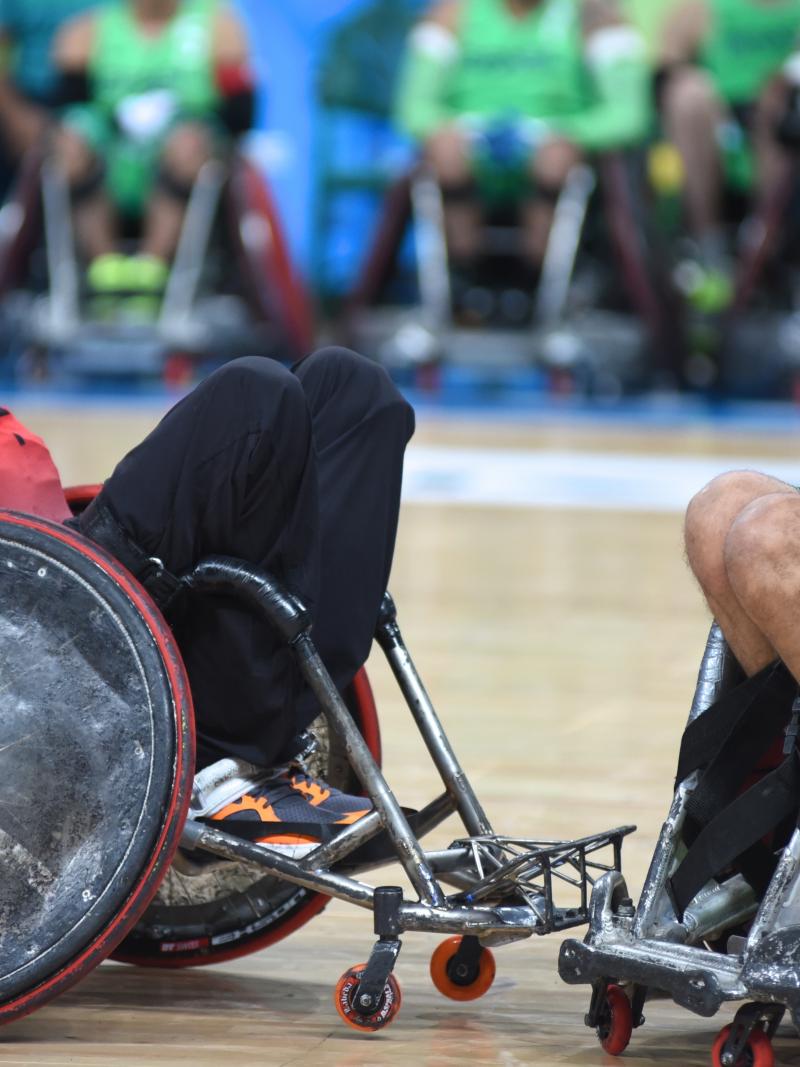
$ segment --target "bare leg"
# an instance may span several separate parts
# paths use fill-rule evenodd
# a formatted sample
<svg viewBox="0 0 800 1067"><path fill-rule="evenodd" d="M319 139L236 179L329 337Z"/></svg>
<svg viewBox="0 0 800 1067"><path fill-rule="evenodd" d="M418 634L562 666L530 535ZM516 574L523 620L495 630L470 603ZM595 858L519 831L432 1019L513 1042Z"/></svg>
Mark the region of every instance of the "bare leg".
<svg viewBox="0 0 800 1067"><path fill-rule="evenodd" d="M469 147L463 132L451 126L437 131L428 141L425 147L425 156L443 191L445 202L445 225L447 244L451 259L456 263L468 263L477 257L481 249L481 233L482 211L473 187L474 180L469 155Z"/></svg>
<svg viewBox="0 0 800 1067"><path fill-rule="evenodd" d="M522 211L524 254L528 262L536 269L541 266L546 250L553 219L557 197L564 185L571 169L581 161L581 151L569 141L559 139L546 142L536 152L530 164L531 179L541 194L529 198L523 203Z"/></svg>
<svg viewBox="0 0 800 1067"><path fill-rule="evenodd" d="M198 176L203 165L211 158L213 150L212 139L208 130L201 125L192 123L180 127L174 131L165 146L161 161L163 172L168 176L169 188L162 185L156 188L147 209L140 252L144 255L152 256L165 261L171 260L177 246L185 212L186 198Z"/></svg>
<svg viewBox="0 0 800 1067"><path fill-rule="evenodd" d="M699 69L686 68L672 75L666 89L663 108L664 123L669 138L679 151L684 163L686 187L686 208L690 229L696 237L701 238L717 231L721 225L722 167L717 140L717 130L723 118L722 104L708 75Z"/></svg>
<svg viewBox="0 0 800 1067"><path fill-rule="evenodd" d="M788 179L792 164L789 154L776 138L775 132L785 112L788 101L789 87L783 79L778 78L769 83L763 92L757 105L752 131L752 135L757 164L757 192L760 208L765 208Z"/></svg>
<svg viewBox="0 0 800 1067"><path fill-rule="evenodd" d="M764 474L740 470L718 477L692 499L686 514L685 541L688 562L735 656L748 675L752 675L779 655L796 677L800 677L800 633L790 636L800 599L795 599L793 612L786 613L791 594L800 597L800 496L794 488ZM789 528L783 520L779 528L769 529L775 513L783 517L784 511L796 516L796 563L792 561ZM774 589L781 572L796 569L795 588L791 586L791 572L784 592Z"/></svg>
<svg viewBox="0 0 800 1067"><path fill-rule="evenodd" d="M83 253L90 261L116 250L116 215L112 204L99 179L100 163L89 146L76 132L66 128L60 128L55 133L54 146L55 158L75 196L74 216L78 242ZM92 186L97 179L97 187Z"/></svg>

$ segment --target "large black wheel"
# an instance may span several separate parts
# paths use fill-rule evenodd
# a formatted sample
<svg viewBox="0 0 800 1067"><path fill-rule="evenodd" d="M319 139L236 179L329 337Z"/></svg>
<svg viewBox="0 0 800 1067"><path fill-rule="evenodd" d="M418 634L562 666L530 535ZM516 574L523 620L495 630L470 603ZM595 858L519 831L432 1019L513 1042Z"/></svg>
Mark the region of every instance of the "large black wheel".
<svg viewBox="0 0 800 1067"><path fill-rule="evenodd" d="M0 1021L9 1021L44 1004L100 963L133 927L155 891L175 851L188 804L193 768L191 703L184 669L166 624L136 581L102 550L64 526L0 510L0 872Z"/></svg>

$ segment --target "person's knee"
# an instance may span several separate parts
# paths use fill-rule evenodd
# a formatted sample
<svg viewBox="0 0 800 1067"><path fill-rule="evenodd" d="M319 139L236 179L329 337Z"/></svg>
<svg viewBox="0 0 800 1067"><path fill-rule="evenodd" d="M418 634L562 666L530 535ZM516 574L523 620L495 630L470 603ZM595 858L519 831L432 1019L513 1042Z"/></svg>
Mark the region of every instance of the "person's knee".
<svg viewBox="0 0 800 1067"><path fill-rule="evenodd" d="M450 125L435 132L426 142L424 152L425 158L440 183L444 186L457 186L471 182L473 177L465 138L461 131Z"/></svg>
<svg viewBox="0 0 800 1067"><path fill-rule="evenodd" d="M698 68L686 67L671 74L664 90L662 104L664 117L667 122L682 125L690 124L695 125L701 116L711 122L716 122L720 109L719 98L712 80L706 72Z"/></svg>
<svg viewBox="0 0 800 1067"><path fill-rule="evenodd" d="M53 146L55 161L68 183L72 187L80 186L93 178L100 168L100 161L89 144L78 132L67 127L60 127L55 131Z"/></svg>
<svg viewBox="0 0 800 1067"><path fill-rule="evenodd" d="M535 182L545 190L557 191L562 188L570 172L582 160L581 152L578 146L567 140L560 139L547 142L536 152L531 165Z"/></svg>
<svg viewBox="0 0 800 1067"><path fill-rule="evenodd" d="M161 167L175 182L188 185L195 181L202 167L213 155L213 142L210 130L200 123L188 123L178 127L172 132L164 146L161 157Z"/></svg>
<svg viewBox="0 0 800 1067"><path fill-rule="evenodd" d="M800 493L774 493L754 500L744 507L731 525L724 544L724 562L729 582L737 597L745 608L751 599L768 596L775 583L781 583L789 579L800 542Z"/></svg>
<svg viewBox="0 0 800 1067"><path fill-rule="evenodd" d="M781 491L790 492L789 487L769 476L754 471L740 470L725 473L716 477L693 497L687 509L684 527L685 544L688 562L706 592L712 595L722 589L727 582L724 563L724 543L732 524L746 506L758 498Z"/></svg>
<svg viewBox="0 0 800 1067"><path fill-rule="evenodd" d="M379 411L385 412L391 409L401 412L407 417L411 410L410 406L397 389L385 368L376 362L348 348L337 346L327 346L316 351L301 362L296 369L296 373L308 389L315 392L319 390L330 396L339 391L346 390L351 403L362 407L362 416Z"/></svg>
<svg viewBox="0 0 800 1067"><path fill-rule="evenodd" d="M270 411L288 409L291 417L301 417L307 408L302 388L293 374L276 360L263 357L252 356L239 358L224 365L207 380L213 387L214 400L219 409L229 412L231 417L244 420L249 414L258 417Z"/></svg>

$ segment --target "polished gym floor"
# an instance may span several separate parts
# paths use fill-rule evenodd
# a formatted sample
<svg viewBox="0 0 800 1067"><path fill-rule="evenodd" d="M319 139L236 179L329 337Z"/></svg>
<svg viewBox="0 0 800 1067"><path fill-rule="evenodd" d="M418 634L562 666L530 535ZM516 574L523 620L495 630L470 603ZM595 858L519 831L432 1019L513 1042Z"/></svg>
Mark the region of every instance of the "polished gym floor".
<svg viewBox="0 0 800 1067"><path fill-rule="evenodd" d="M523 836L570 838L634 821L640 827L622 853L630 888L638 895L661 820L666 813L679 742L709 622L681 555L681 508L716 470L739 466L767 468L787 478L800 476L799 440L790 420L779 433L769 422L743 430L701 419L653 424L567 418L470 419L423 412L407 466L406 493L392 583L402 629L453 742L497 830ZM331 1002L334 985L344 969L367 958L372 939L370 915L336 902L303 930L262 954L213 968L161 973L107 963L53 1004L0 1033L0 1064L52 1065L177 1064L235 1067L447 1067L451 1065L598 1065L614 1063L583 1023L589 992L562 985L556 971L559 935L497 949L497 980L484 999L463 1006L444 999L431 985L427 965L437 937L408 934L396 970L404 1001L395 1023L377 1036L361 1036L341 1024ZM16 414L49 440L67 482L98 481L155 420L164 406L89 408L34 402L11 404ZM662 1001L654 1001L622 1061L631 1067L707 1065L714 1036L733 1011L705 1021ZM404 804L421 805L438 789L434 773L384 665L375 656L368 667L380 708L387 777ZM785 1027L776 1043L777 1063L800 1066L800 1044ZM444 846L460 834L451 821L433 835ZM399 875L389 868L377 877L392 884Z"/></svg>

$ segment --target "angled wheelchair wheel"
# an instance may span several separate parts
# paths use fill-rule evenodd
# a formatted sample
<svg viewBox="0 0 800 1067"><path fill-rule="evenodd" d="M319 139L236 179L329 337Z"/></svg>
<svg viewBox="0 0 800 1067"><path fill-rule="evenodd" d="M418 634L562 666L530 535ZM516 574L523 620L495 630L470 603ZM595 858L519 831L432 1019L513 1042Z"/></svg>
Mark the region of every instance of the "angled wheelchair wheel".
<svg viewBox="0 0 800 1067"><path fill-rule="evenodd" d="M305 924L326 907L328 897L266 875L256 864L232 863L190 876L174 866L167 873L146 913L112 957L118 961L161 968L199 966L237 958L271 946ZM330 730L322 716L310 727L317 737L318 749L309 769L333 785L353 794L361 790L349 765L342 744ZM365 671L360 671L346 696L349 707L374 757L380 762L380 744L376 709Z"/></svg>
<svg viewBox="0 0 800 1067"><path fill-rule="evenodd" d="M0 1023L19 1017L46 1003L100 963L133 927L158 886L176 848L190 796L193 767L191 702L185 673L166 624L137 583L106 553L66 527L0 510L0 872Z"/></svg>

